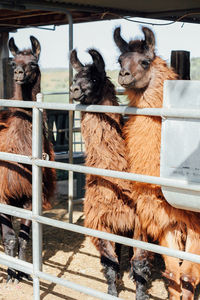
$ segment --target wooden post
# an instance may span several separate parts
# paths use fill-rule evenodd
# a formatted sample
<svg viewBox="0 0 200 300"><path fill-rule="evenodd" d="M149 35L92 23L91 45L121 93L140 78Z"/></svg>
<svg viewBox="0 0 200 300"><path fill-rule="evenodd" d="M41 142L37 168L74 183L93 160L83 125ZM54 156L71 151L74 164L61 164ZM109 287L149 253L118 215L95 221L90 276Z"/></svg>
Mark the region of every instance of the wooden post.
<svg viewBox="0 0 200 300"><path fill-rule="evenodd" d="M179 79L186 80L190 80L190 52L188 51L171 51L171 67L174 68L175 72L179 75Z"/></svg>
<svg viewBox="0 0 200 300"><path fill-rule="evenodd" d="M0 98L10 98L12 95L12 69L9 63L9 59L8 42L9 33L7 32L0 32Z"/></svg>

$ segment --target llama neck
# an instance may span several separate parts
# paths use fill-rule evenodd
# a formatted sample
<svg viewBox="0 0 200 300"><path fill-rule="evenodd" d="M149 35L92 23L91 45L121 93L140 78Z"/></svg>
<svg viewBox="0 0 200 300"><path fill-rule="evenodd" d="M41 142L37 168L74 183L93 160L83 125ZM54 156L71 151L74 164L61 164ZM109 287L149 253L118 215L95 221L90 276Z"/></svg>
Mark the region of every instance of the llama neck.
<svg viewBox="0 0 200 300"><path fill-rule="evenodd" d="M173 80L177 79L177 74L174 73L171 68L168 67L165 61L158 57L156 57L151 66L151 78L149 84L146 88L142 90L138 90L132 89L125 91L128 96L130 102L130 106L134 106L140 108L160 108L162 107L163 99L163 88L164 80Z"/></svg>
<svg viewBox="0 0 200 300"><path fill-rule="evenodd" d="M136 116L138 115L130 117L123 130L126 141L130 171L134 173L155 176L160 176L160 155L161 133L161 118L152 116ZM127 91L130 102L130 106L135 106L141 108L146 108L150 107L158 108L162 107L163 99L163 88L164 80L172 80L177 78L177 76L166 64L163 60L157 57L152 64L151 69L151 79L147 88L143 91L138 92L133 90Z"/></svg>
<svg viewBox="0 0 200 300"><path fill-rule="evenodd" d="M106 82L102 90L102 97L101 101L99 101L98 105L106 105L117 106L119 105L118 102L115 92L115 90L114 86L108 78L107 77Z"/></svg>
<svg viewBox="0 0 200 300"><path fill-rule="evenodd" d="M114 119L114 114L92 113L85 113L82 119L81 126L81 130L83 138L85 143L86 161L86 165L91 167L95 167L123 171L127 169L127 164L125 158L125 144L122 136L121 129L120 118Z"/></svg>
<svg viewBox="0 0 200 300"><path fill-rule="evenodd" d="M15 83L14 84L14 94L12 98L18 100L32 101L36 101L36 96L40 91L40 82L41 76L39 75L34 83L30 83L19 85Z"/></svg>
<svg viewBox="0 0 200 300"><path fill-rule="evenodd" d="M89 113L87 112L82 114L81 129L82 135L85 142L86 154L86 166L96 167L108 169L124 171L128 167L125 159L125 144L123 139L121 130L122 126L122 120L121 115L117 114L107 113ZM103 91L105 92L101 100L97 104L104 105L118 105L117 99L114 92L114 88L112 84L108 82L107 86L104 87Z"/></svg>

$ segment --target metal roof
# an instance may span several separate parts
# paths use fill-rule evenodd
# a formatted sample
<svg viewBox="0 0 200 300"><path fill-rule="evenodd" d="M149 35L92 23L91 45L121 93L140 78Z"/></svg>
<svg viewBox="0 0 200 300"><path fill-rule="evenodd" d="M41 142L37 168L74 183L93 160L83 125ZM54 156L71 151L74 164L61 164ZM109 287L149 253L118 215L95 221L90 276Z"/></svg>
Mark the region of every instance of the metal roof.
<svg viewBox="0 0 200 300"><path fill-rule="evenodd" d="M12 30L23 27L32 26L51 25L49 24L59 25L68 23L68 18L66 17L65 10L68 10L72 15L74 23L93 21L97 21L123 17L125 16L163 19L175 21L180 20L186 22L200 23L200 0L170 0L166 1L154 0L142 0L138 1L124 0L73 0L69 1L65 0L33 0L29 1L21 0L4 0L0 2L0 30Z"/></svg>

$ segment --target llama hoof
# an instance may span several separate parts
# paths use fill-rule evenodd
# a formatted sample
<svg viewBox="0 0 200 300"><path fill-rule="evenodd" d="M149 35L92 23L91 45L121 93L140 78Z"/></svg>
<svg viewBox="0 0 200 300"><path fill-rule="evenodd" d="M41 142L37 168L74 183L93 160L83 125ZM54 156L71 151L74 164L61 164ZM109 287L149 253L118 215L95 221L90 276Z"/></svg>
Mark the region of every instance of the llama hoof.
<svg viewBox="0 0 200 300"><path fill-rule="evenodd" d="M28 274L23 272L20 272L19 270L17 277L18 281L20 281L24 279L29 281L33 281L32 277Z"/></svg>
<svg viewBox="0 0 200 300"><path fill-rule="evenodd" d="M6 282L7 284L14 283L15 283L15 279L17 279L17 274L15 270L13 269L8 269L7 272L8 274Z"/></svg>
<svg viewBox="0 0 200 300"><path fill-rule="evenodd" d="M140 296L136 296L136 300L149 300L149 298L150 300L149 295L138 295Z"/></svg>
<svg viewBox="0 0 200 300"><path fill-rule="evenodd" d="M132 271L133 269L133 274L134 278L138 276L142 278L147 282L149 282L151 277L151 268L150 264L148 260L140 260L142 261L138 260L139 261L135 260L133 262Z"/></svg>
<svg viewBox="0 0 200 300"><path fill-rule="evenodd" d="M13 283L17 285L18 283L19 285L19 281L18 278L15 278L13 282Z"/></svg>
<svg viewBox="0 0 200 300"><path fill-rule="evenodd" d="M111 296L116 296L117 297L118 295L117 291L116 286L115 284L111 284L110 286L109 284L108 290L108 294L113 295Z"/></svg>
<svg viewBox="0 0 200 300"><path fill-rule="evenodd" d="M6 282L6 284L11 284L13 281L13 279L9 276L8 275Z"/></svg>

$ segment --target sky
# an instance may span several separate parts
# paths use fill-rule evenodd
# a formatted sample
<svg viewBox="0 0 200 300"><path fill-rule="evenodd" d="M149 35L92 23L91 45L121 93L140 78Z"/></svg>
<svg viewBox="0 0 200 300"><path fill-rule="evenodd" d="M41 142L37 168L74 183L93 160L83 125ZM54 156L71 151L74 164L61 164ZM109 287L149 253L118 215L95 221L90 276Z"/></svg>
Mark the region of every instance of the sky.
<svg viewBox="0 0 200 300"><path fill-rule="evenodd" d="M190 57L200 57L200 25L179 22L169 25L161 26L157 24L166 24L171 22L167 21L136 18L132 18L134 21L155 23L158 25L153 25L131 22L123 19L76 24L73 27L74 36L73 41L74 48L77 50L78 56L82 63L86 63L91 62L91 58L87 51L90 48L96 48L102 55L106 64L106 69L115 69L119 68L117 61L118 60L119 52L113 40L113 31L117 26L121 26L121 36L127 41L137 38L144 38L141 29L142 26L147 26L154 31L156 39L156 54L160 56L168 62L169 62L171 50L185 50L190 51ZM34 28L22 29L10 34L14 38L19 49L30 47L30 35L34 35L39 40L41 45L40 66L42 68L68 68L69 59L68 40L68 25L64 25L62 26L57 26L55 31Z"/></svg>

